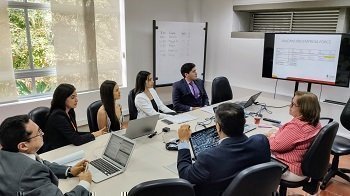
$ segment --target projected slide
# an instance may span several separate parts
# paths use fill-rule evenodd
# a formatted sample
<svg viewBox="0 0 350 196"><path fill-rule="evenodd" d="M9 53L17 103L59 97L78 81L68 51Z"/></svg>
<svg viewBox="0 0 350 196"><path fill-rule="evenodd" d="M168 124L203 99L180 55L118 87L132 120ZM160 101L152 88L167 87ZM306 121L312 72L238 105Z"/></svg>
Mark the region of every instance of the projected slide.
<svg viewBox="0 0 350 196"><path fill-rule="evenodd" d="M305 34L301 35L293 34L275 34L275 40L273 62L272 76L276 78L281 78L314 82L319 82L327 84L335 84L340 47L341 39L341 35L329 35L315 34L311 35Z"/></svg>

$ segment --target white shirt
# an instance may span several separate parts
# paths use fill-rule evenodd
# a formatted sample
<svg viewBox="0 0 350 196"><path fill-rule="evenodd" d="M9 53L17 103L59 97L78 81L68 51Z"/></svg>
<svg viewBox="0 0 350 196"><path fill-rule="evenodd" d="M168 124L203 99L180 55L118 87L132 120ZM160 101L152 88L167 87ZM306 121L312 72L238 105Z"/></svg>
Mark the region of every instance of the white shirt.
<svg viewBox="0 0 350 196"><path fill-rule="evenodd" d="M135 105L138 111L137 119L142 118L159 114L160 115L159 117L160 119L164 118L168 116L167 114L160 113L153 108L151 100L148 97L144 92L137 94L135 98ZM166 106L164 104L161 100L157 94L157 92L152 88L149 89L149 90L159 110L165 113L167 113L176 112L170 109Z"/></svg>

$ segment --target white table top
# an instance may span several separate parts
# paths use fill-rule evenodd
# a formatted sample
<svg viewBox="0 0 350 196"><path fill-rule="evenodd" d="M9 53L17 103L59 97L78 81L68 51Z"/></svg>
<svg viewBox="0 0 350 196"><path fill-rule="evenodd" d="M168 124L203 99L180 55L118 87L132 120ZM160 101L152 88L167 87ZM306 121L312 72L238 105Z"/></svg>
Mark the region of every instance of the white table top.
<svg viewBox="0 0 350 196"><path fill-rule="evenodd" d="M110 196L120 195L120 192L126 192L139 183L150 180L166 178L176 178L179 176L165 167L176 163L177 159L177 151L166 151L164 140L167 142L170 138L177 137L177 130L180 125L176 124L168 125L160 121L157 122L156 131L161 134L158 134L151 139L145 136L136 139L136 145L129 163L125 172L121 174L106 180L100 183L92 183L90 191L98 194L99 195ZM109 134L107 134L96 138L96 140L80 146L69 145L43 154L40 156L43 158L50 161L80 150L84 150L86 154L85 159L92 160L100 157L109 138ZM265 110L262 114L266 117L286 122L293 118L288 113L289 107L282 108L269 108L273 114L268 114ZM190 124L192 131L194 131L195 127L199 130L205 128L201 126L196 126L198 122L203 121L207 118L209 118L214 115L201 110L196 110L188 113L199 118L195 120L184 124ZM59 180L59 188L64 192L69 191L75 187L78 183L78 178ZM289 104L290 102L259 97L258 101L262 103L263 102L275 106L281 106ZM270 128L258 128L246 134L249 136L258 133L265 133L272 129ZM257 105L254 105L246 109L247 112L257 112L261 107ZM162 133L162 127L170 127L171 131L167 133ZM247 117L247 123L253 123L253 117ZM271 123L261 120L261 124L266 125L271 125ZM212 121L210 125L214 125L214 121ZM125 131L119 131L122 133Z"/></svg>

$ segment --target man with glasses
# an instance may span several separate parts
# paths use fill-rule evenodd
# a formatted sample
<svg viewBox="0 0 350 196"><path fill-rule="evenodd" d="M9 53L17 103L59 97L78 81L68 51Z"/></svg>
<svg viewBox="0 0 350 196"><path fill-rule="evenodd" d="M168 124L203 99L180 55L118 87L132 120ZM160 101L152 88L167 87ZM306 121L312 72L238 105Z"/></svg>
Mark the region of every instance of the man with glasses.
<svg viewBox="0 0 350 196"><path fill-rule="evenodd" d="M188 142L191 135L191 131L189 125L182 125L178 131L179 140L180 140L178 147L178 160L177 165L179 177L187 180L195 185L196 196L216 196L222 193L237 174L239 172L251 166L270 161L270 152L268 139L264 135L258 134L248 138L244 133L243 134L245 121L244 112L242 107L233 103L224 103L219 105L215 113L216 123L216 130L220 138L218 146L206 150L198 154L196 162L192 164L191 156Z"/></svg>
<svg viewBox="0 0 350 196"><path fill-rule="evenodd" d="M32 195L38 196L43 195L47 196L60 195L64 194L58 189L58 178L64 178L78 176L79 174L80 183L71 191L64 195L71 196L79 195L86 196L90 195L89 190L91 179L91 172L84 172L87 161L83 160L73 167L69 167L60 165L46 161L40 159L36 153L43 146L43 131L26 115L20 115L6 118L0 126L0 143L2 147L0 151L0 177L1 181L0 186L0 195L12 196L25 195Z"/></svg>

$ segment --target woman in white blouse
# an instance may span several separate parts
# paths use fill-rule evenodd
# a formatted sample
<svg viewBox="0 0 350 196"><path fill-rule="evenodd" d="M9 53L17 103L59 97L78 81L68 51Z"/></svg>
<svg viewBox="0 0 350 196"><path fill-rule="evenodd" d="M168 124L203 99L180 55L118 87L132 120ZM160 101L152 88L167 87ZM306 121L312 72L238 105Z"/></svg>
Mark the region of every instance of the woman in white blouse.
<svg viewBox="0 0 350 196"><path fill-rule="evenodd" d="M135 105L138 111L137 119L142 118L147 116L151 116L155 115L160 114L160 118L164 118L168 116L168 114L176 114L175 111L174 111L170 109L166 106L164 104L160 99L153 87L154 83L151 72L146 71L140 71L137 76L136 81L135 93L136 93L135 101Z"/></svg>

